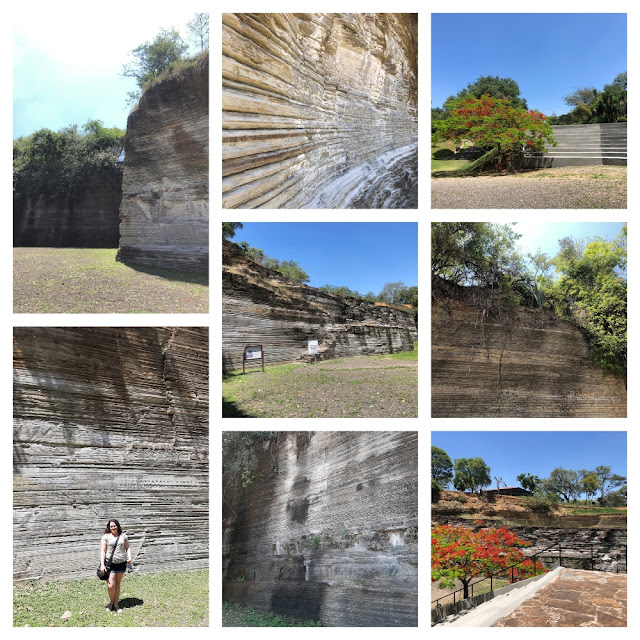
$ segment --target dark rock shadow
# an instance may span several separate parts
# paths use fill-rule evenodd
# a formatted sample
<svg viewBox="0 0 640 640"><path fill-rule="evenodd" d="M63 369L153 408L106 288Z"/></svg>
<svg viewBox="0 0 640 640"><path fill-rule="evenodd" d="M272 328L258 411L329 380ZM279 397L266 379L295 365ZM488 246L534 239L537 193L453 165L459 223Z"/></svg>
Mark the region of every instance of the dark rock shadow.
<svg viewBox="0 0 640 640"><path fill-rule="evenodd" d="M122 260L118 260L128 267L136 271L152 275L158 276L166 280L197 284L208 286L209 282L207 273L188 272L171 269L155 268L129 262Z"/></svg>
<svg viewBox="0 0 640 640"><path fill-rule="evenodd" d="M228 401L223 398L222 403L222 418L251 418L256 416L249 415L245 412L239 408L235 402Z"/></svg>

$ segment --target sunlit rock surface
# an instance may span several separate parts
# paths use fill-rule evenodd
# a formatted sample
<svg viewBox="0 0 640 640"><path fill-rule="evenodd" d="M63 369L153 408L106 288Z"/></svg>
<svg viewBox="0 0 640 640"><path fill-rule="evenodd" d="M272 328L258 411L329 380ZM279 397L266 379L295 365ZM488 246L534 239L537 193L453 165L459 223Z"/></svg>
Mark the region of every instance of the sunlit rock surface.
<svg viewBox="0 0 640 640"><path fill-rule="evenodd" d="M627 394L624 381L606 373L589 359L587 344L579 330L542 309L530 310L523 308L517 317L500 319L486 317L482 310L459 300L441 300L432 304L432 417L626 417Z"/></svg>
<svg viewBox="0 0 640 640"><path fill-rule="evenodd" d="M331 626L418 626L418 433L407 431L345 432L319 432L281 432L254 446L251 451L238 451L224 460L225 469L237 470L223 479L223 598L281 614L320 621ZM251 464L253 478L248 484L241 474L247 464Z"/></svg>
<svg viewBox="0 0 640 640"><path fill-rule="evenodd" d="M222 100L223 208L417 208L417 23L417 14L223 14L222 39Z"/></svg>
<svg viewBox="0 0 640 640"><path fill-rule="evenodd" d="M13 579L93 578L99 563L99 544L107 519L118 518L129 538L137 571L166 571L168 558L172 569L207 568L209 551L208 458L208 329L196 328L44 328L15 328L14 333L13 527Z"/></svg>
<svg viewBox="0 0 640 640"><path fill-rule="evenodd" d="M238 245L223 239L222 348L223 370L241 369L244 347L250 345L262 345L266 364L306 360L308 356L308 340L318 340L319 350L317 360L348 356L390 353L411 350L417 337L417 329L412 308L401 305L385 305L334 295L303 284L297 285L285 279L278 273L246 258Z"/></svg>
<svg viewBox="0 0 640 640"><path fill-rule="evenodd" d="M137 108L129 115L125 143L125 156L118 259L123 262L158 267L204 272L208 270L208 140L209 134L208 53L192 64L150 87L143 95Z"/></svg>

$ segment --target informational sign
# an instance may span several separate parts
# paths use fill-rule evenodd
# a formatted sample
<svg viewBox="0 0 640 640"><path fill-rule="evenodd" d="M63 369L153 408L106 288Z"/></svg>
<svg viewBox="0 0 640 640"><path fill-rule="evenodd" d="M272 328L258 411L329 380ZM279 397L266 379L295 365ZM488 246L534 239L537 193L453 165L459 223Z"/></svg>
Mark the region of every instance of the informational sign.
<svg viewBox="0 0 640 640"><path fill-rule="evenodd" d="M309 340L308 343L308 355L317 355L318 353L318 340Z"/></svg>
<svg viewBox="0 0 640 640"><path fill-rule="evenodd" d="M243 375L245 372L245 365L247 362L256 363L262 363L262 370L264 373L264 355L262 345L252 345L250 346L245 346L243 356Z"/></svg>
<svg viewBox="0 0 640 640"><path fill-rule="evenodd" d="M245 351L245 360L259 359L263 358L262 357L262 350L261 346L257 347L247 347Z"/></svg>

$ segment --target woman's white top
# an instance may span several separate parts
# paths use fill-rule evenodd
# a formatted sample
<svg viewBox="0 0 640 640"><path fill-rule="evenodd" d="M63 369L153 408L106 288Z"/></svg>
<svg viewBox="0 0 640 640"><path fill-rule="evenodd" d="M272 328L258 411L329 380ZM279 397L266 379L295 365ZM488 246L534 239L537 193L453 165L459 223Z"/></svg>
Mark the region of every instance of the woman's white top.
<svg viewBox="0 0 640 640"><path fill-rule="evenodd" d="M119 537L117 546L113 556L112 564L119 564L127 561L126 552L124 546L124 542L128 539L126 533L123 532ZM102 541L107 543L107 550L105 556L105 564L109 561L117 536L114 536L110 533L105 533L102 537Z"/></svg>

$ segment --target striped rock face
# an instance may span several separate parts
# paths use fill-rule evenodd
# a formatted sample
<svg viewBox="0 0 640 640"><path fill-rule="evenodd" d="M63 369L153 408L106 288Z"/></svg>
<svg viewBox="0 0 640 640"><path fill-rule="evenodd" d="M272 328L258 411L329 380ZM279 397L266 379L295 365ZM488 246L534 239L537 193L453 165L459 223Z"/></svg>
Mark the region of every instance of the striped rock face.
<svg viewBox="0 0 640 640"><path fill-rule="evenodd" d="M223 598L282 614L320 621L331 626L417 626L418 522L418 432L379 432L281 432L246 447L234 434L223 433ZM249 484L241 477L238 462L251 467L253 479Z"/></svg>
<svg viewBox="0 0 640 640"><path fill-rule="evenodd" d="M318 360L349 356L389 353L412 350L418 333L413 310L404 306L387 306L331 294L309 286L293 284L278 273L246 258L238 245L223 239L223 302L222 341L223 371L242 369L242 361L245 345L262 345L266 364L303 361L308 357L308 340L318 340Z"/></svg>
<svg viewBox="0 0 640 640"><path fill-rule="evenodd" d="M417 14L223 14L222 37L222 142L223 208L417 208Z"/></svg>
<svg viewBox="0 0 640 640"><path fill-rule="evenodd" d="M626 417L627 396L625 382L611 375L607 375L589 359L587 344L578 329L561 321L553 314L542 309L530 310L522 308L515 317L503 320L486 318L478 308L457 300L432 304L432 417Z"/></svg>
<svg viewBox="0 0 640 640"><path fill-rule="evenodd" d="M120 241L117 259L127 263L205 273L208 268L208 140L209 136L208 53L196 62L149 88L143 95L137 107L129 116L125 141L125 155L120 212Z"/></svg>
<svg viewBox="0 0 640 640"><path fill-rule="evenodd" d="M15 580L94 577L98 565L100 540L108 518L117 518L129 538L137 571L165 570L168 557L173 569L208 567L208 329L193 328L16 328L14 332L14 567Z"/></svg>

